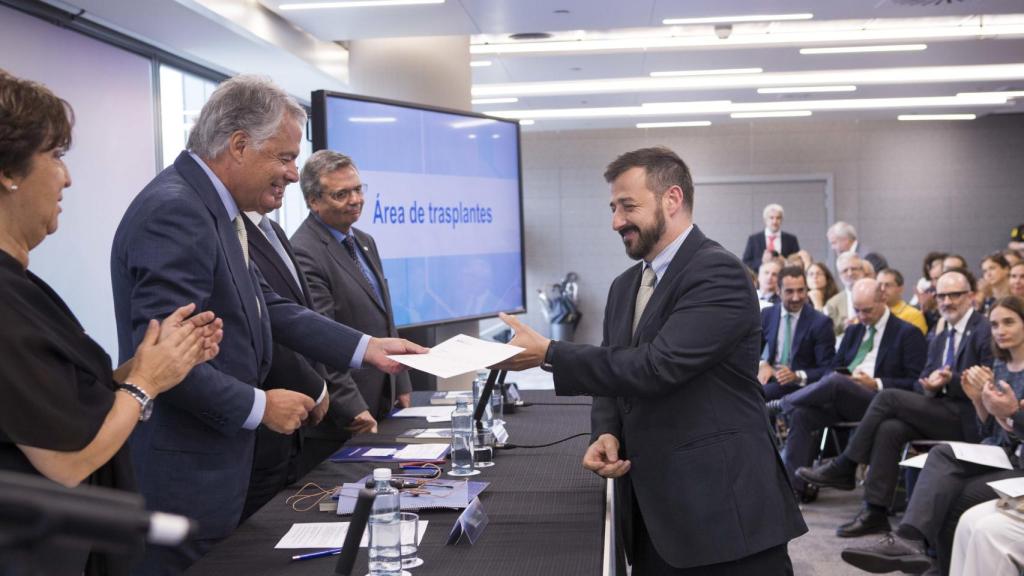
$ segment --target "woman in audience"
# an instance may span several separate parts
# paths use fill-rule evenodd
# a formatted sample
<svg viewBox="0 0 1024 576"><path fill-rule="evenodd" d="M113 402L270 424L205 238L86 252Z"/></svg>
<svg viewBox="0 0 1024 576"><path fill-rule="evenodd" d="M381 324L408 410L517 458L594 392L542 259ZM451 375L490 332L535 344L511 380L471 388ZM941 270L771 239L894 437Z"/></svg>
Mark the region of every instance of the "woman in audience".
<svg viewBox="0 0 1024 576"><path fill-rule="evenodd" d="M1010 265L1001 252L996 252L984 258L981 265L986 286L987 297L981 302L980 311L987 315L995 301L1009 295L1009 281Z"/></svg>
<svg viewBox="0 0 1024 576"><path fill-rule="evenodd" d="M1020 399L1024 398L1024 300L1010 296L996 301L990 315L993 349L996 360L993 367L976 366L964 371L961 381L964 392L972 401L980 424L982 443L1002 447L1009 455L1015 470L1002 470L958 460L950 446L941 444L930 451L903 518L897 530L874 546L847 548L841 555L845 561L867 571L877 573L899 570L909 573L919 573L931 568L931 560L924 554L929 544L937 553L944 574L947 570L957 521L968 508L997 497L987 482L1024 475L1020 459L1021 440L1024 436L1024 414Z"/></svg>
<svg viewBox="0 0 1024 576"><path fill-rule="evenodd" d="M193 366L217 355L222 323L209 312L190 317L195 305L183 307L160 323L152 319L133 359L113 371L109 356L86 333L69 308L47 284L28 270L30 252L57 229L63 191L72 182L62 158L70 145L73 117L69 104L38 83L18 79L0 70L0 349L5 353L0 369L0 470L40 475L71 488L81 483L130 490L134 487L125 443L137 422L147 417L146 402L180 382ZM81 550L49 549L31 560L40 574L125 574L125 560Z"/></svg>
<svg viewBox="0 0 1024 576"><path fill-rule="evenodd" d="M1024 261L1021 261L1011 266L1008 285L1011 295L1024 298Z"/></svg>
<svg viewBox="0 0 1024 576"><path fill-rule="evenodd" d="M809 296L816 311L823 311L826 302L839 292L834 279L831 273L826 265L820 262L816 262L809 265L806 269L806 278L809 289Z"/></svg>

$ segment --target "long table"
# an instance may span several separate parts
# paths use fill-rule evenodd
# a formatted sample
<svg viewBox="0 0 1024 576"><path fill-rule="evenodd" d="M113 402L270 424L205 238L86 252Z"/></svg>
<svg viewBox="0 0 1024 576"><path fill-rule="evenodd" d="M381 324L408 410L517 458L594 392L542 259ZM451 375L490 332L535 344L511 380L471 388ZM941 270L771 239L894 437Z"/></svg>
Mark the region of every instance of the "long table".
<svg viewBox="0 0 1024 576"><path fill-rule="evenodd" d="M459 513L444 511L423 511L419 517L430 522L418 552L425 564L412 570L414 576L450 575L455 576L554 574L561 576L602 574L608 557L607 542L613 541L605 529L607 519L605 482L580 466L581 457L590 440L586 435L546 448L497 450L494 465L473 478L491 483L479 499L491 521L475 545L445 546L445 540ZM284 502L308 481L326 487L357 480L372 472L373 464L341 464L325 462L296 484L276 496L186 573L195 576L325 575L333 574L336 557L291 562L290 557L306 550L276 550L275 545L293 523L344 521L332 513L315 511L297 512ZM558 398L551 392L523 391L524 401L531 404L505 416L511 443L519 445L542 445L589 430L589 397ZM424 419L394 418L381 422L379 435L358 437L349 442L351 446L393 442L396 435L410 428L445 426L441 424L427 425ZM365 549L361 552L353 574L367 574ZM422 401L427 393L416 393L416 400Z"/></svg>

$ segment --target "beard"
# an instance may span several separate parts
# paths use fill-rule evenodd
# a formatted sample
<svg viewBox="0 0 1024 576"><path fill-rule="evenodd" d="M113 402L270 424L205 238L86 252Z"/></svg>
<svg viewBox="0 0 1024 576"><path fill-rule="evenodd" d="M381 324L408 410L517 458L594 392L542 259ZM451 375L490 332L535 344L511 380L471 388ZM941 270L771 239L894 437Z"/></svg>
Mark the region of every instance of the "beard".
<svg viewBox="0 0 1024 576"><path fill-rule="evenodd" d="M661 239L664 234L666 226L666 222L663 210L659 208L655 214L655 220L653 224L642 228L632 225L620 231L620 236L632 231L637 233L636 239L632 245L623 236L623 242L625 246L627 255L634 260L638 260L649 254L654 247Z"/></svg>

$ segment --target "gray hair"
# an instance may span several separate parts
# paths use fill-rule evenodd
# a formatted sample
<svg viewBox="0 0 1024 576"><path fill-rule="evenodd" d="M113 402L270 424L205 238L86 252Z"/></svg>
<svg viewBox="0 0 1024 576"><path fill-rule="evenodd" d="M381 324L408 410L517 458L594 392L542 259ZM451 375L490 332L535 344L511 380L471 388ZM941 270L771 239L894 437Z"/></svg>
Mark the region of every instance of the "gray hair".
<svg viewBox="0 0 1024 576"><path fill-rule="evenodd" d="M772 203L764 207L762 214L762 218L765 219L773 212L777 212L784 217L784 210L782 206L776 203Z"/></svg>
<svg viewBox="0 0 1024 576"><path fill-rule="evenodd" d="M187 148L203 159L212 159L219 155L228 145L230 136L237 131L244 131L252 140L252 145L257 149L275 134L285 114L304 125L306 118L306 112L294 99L267 77L251 75L238 75L220 84L203 107L196 123L189 135Z"/></svg>
<svg viewBox="0 0 1024 576"><path fill-rule="evenodd" d="M359 171L350 157L338 152L326 149L315 152L305 163L300 174L300 186L308 208L313 199L318 199L322 197L323 193L321 182L321 177L332 172L350 167Z"/></svg>
<svg viewBox="0 0 1024 576"><path fill-rule="evenodd" d="M837 269L841 269L844 265L848 264L852 265L853 261L858 261L863 262L859 255L855 253L851 252L847 252L839 255L836 262ZM863 270L863 264L862 267Z"/></svg>
<svg viewBox="0 0 1024 576"><path fill-rule="evenodd" d="M827 237L831 238L835 236L848 238L852 240L857 240L857 232L854 226L843 221L837 221L827 230Z"/></svg>

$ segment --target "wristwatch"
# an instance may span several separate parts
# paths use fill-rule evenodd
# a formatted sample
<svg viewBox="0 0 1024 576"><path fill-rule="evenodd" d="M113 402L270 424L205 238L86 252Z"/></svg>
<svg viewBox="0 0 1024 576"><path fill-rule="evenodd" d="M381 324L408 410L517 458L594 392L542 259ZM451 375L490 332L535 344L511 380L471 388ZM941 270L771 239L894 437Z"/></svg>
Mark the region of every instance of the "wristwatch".
<svg viewBox="0 0 1024 576"><path fill-rule="evenodd" d="M549 342L542 364L540 366L541 369L547 372L553 372L553 366L551 362L553 354L553 342Z"/></svg>
<svg viewBox="0 0 1024 576"><path fill-rule="evenodd" d="M139 421L146 422L150 417L153 410L153 400L142 388L130 383L126 382L118 385L118 389L126 392L139 402L141 410L140 409Z"/></svg>

